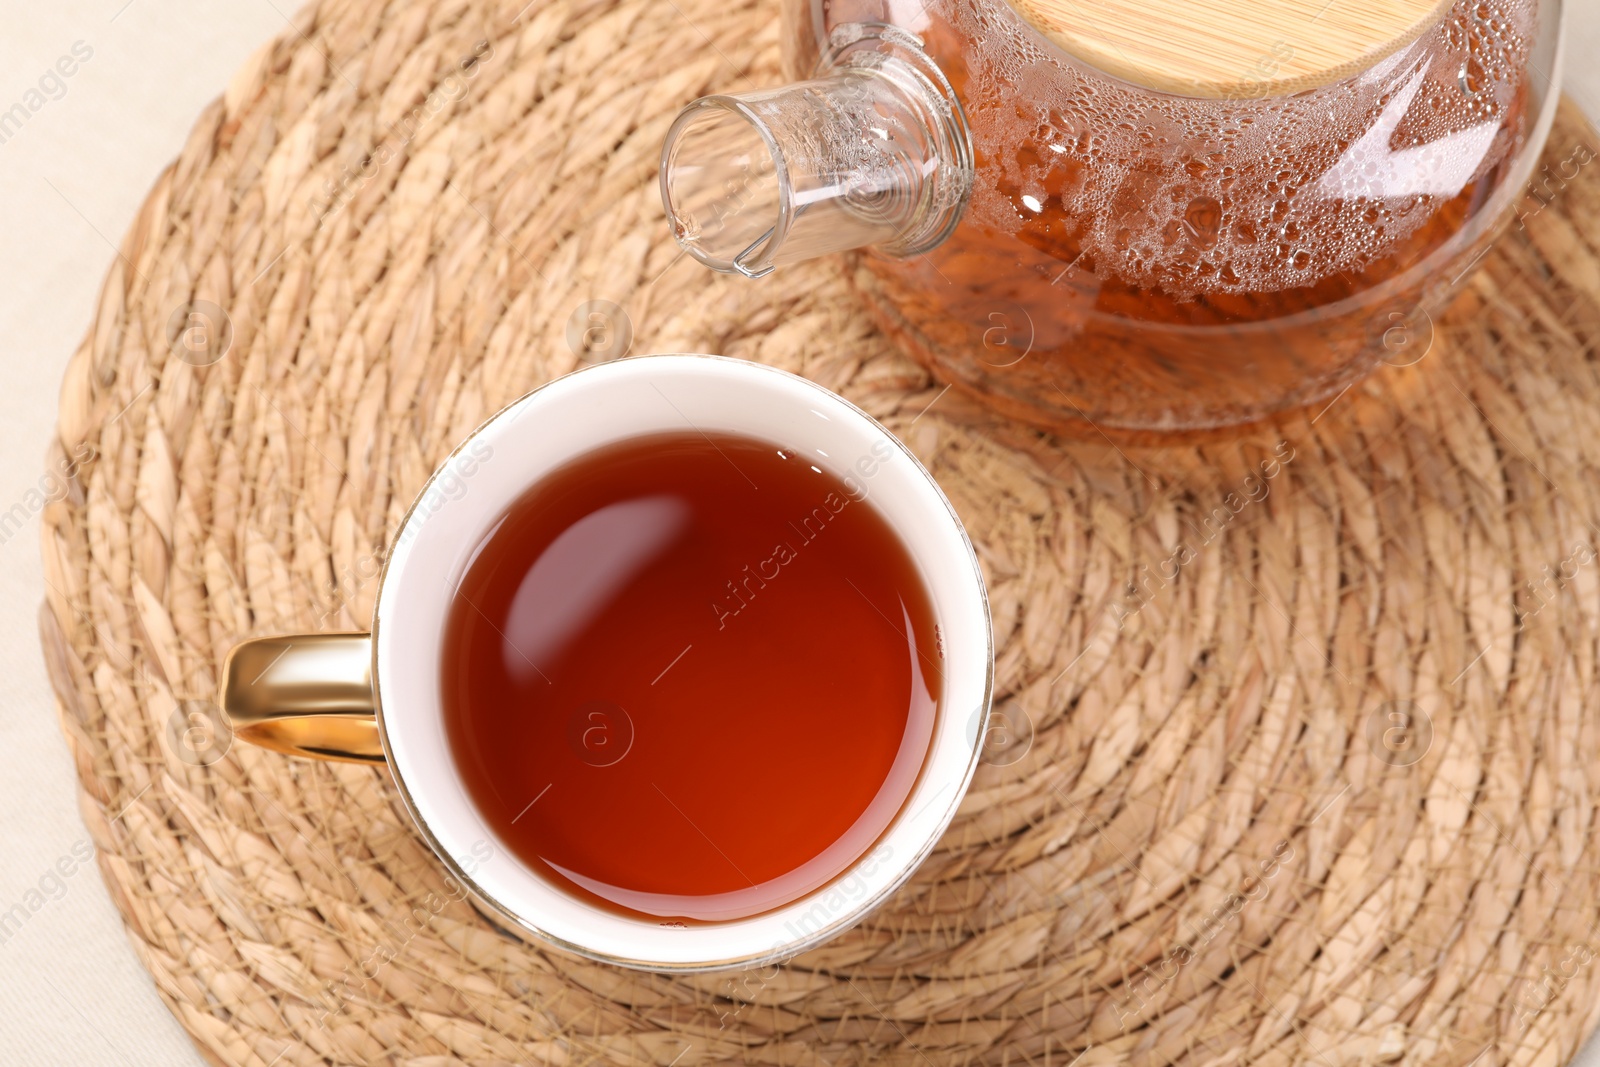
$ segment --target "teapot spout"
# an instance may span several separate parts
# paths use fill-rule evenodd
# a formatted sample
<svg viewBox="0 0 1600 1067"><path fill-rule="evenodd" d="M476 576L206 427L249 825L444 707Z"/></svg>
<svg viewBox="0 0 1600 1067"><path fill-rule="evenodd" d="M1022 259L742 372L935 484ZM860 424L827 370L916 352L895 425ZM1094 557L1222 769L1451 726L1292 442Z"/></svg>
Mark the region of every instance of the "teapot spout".
<svg viewBox="0 0 1600 1067"><path fill-rule="evenodd" d="M972 149L966 119L948 82L911 35L886 26L858 27L825 60L820 78L770 90L704 97L688 105L671 125L663 149L659 185L674 237L688 253L713 270L760 278L781 264L868 246L891 256L913 256L936 248L953 230L965 208L973 179Z"/></svg>

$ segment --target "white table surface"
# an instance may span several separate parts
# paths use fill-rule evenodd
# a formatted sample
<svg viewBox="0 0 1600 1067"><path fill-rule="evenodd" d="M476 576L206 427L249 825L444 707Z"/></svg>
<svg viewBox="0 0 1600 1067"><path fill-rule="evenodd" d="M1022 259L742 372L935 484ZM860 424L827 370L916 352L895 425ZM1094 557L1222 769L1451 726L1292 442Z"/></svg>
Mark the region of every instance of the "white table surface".
<svg viewBox="0 0 1600 1067"><path fill-rule="evenodd" d="M54 0L45 4L0 0L0 112L11 106L78 41L93 54L66 83L66 94L47 103L0 150L0 456L0 512L20 500L40 477L63 368L86 330L106 268L152 182L179 150L194 119L253 50L285 27L294 0ZM10 1067L198 1067L202 1062L130 949L119 917L92 864L64 881L65 889L0 946L0 1063ZM0 545L0 890L0 913L10 908L87 835L77 813L74 778L38 647L35 616L44 594L35 522ZM1600 108L1600 1L1569 0L1567 89L1596 117ZM1600 1067L1600 1048L1594 1042L1577 1057L1582 1067Z"/></svg>

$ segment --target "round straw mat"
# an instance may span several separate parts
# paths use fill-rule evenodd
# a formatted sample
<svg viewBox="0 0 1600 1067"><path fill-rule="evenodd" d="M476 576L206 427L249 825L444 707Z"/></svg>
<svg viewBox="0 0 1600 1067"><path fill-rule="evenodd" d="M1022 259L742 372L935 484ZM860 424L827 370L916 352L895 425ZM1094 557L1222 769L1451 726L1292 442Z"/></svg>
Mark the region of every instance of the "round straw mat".
<svg viewBox="0 0 1600 1067"><path fill-rule="evenodd" d="M1596 716L1600 491L1600 194L1587 125L1564 112L1538 193L1447 317L1415 332L1399 361L1326 406L1226 440L1137 449L1055 439L996 420L931 380L873 329L834 261L791 267L760 284L712 277L677 252L656 201L655 156L672 112L702 92L777 82L778 21L767 2L608 0L327 0L255 56L200 121L127 235L63 388L45 528L44 642L103 875L161 995L216 1064L1082 1064L1558 1064L1596 1023L1600 737ZM843 392L908 440L944 485L977 542L994 604L998 717L969 799L935 854L886 906L838 940L773 970L684 978L628 973L524 946L453 898L381 769L286 759L217 734L210 700L223 654L243 635L365 625L386 540L436 461L494 409L558 373L629 350L712 351L783 365Z"/></svg>

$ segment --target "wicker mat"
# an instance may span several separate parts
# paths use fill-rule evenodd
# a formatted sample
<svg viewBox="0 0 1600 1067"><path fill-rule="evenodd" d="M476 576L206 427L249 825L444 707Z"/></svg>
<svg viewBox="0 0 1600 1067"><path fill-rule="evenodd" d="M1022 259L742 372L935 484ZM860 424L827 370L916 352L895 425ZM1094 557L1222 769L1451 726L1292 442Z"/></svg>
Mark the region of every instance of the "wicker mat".
<svg viewBox="0 0 1600 1067"><path fill-rule="evenodd" d="M704 91L776 82L777 19L768 0L326 1L256 55L208 111L137 217L66 377L51 465L68 487L46 511L44 642L103 875L161 995L216 1064L1075 1064L1560 1064L1596 1024L1600 905L1596 853L1600 472L1600 184L1582 119L1563 113L1538 194L1448 314L1397 361L1328 406L1228 440L1145 449L1054 439L992 420L902 358L869 323L835 261L790 268L759 284L710 277L669 241L654 186L657 149L675 108ZM994 603L1000 722L963 812L916 879L855 931L776 970L686 979L628 973L523 946L458 901L436 910L444 882L381 770L281 758L217 734L210 700L222 655L241 635L365 624L387 536L438 459L494 409L555 374L628 350L717 352L787 366L846 394L908 440L937 475L977 541Z"/></svg>

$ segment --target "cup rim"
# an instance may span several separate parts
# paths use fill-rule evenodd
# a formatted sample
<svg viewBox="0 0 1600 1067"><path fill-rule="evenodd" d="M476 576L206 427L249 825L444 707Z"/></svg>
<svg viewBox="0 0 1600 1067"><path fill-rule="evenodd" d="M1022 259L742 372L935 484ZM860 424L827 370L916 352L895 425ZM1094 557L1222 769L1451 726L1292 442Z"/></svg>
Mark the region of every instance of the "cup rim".
<svg viewBox="0 0 1600 1067"><path fill-rule="evenodd" d="M399 544L421 505L458 457L502 419L515 419L526 404L551 387L582 375L616 373L619 366L649 360L693 361L724 365L738 375L750 371L797 383L846 408L897 449L938 500L971 569L984 641L981 703L969 713L961 708L940 708L941 714L971 715L979 731L954 792L933 821L909 861L904 861L895 877L811 933L765 950L720 959L683 962L654 960L603 951L556 934L489 893L445 846L423 813L397 762L383 708L380 662L382 607L391 586L392 567L401 553L391 550L385 556L373 609L369 666L377 730L387 765L406 812L436 858L477 903L533 940L588 960L654 973L696 973L762 965L784 960L835 937L864 919L905 883L939 843L967 793L981 756L983 729L992 708L995 667L993 626L987 590L975 548L957 512L930 472L900 438L853 402L816 382L783 369L743 359L705 353L662 353L636 356L581 367L536 386L489 415L451 450L419 489L396 528L393 545ZM820 898L856 869L873 852L871 847L831 879L773 910L778 911ZM915 786L880 835L880 841L909 817L907 806L919 787ZM941 731L961 728L959 722L936 727L923 768Z"/></svg>

